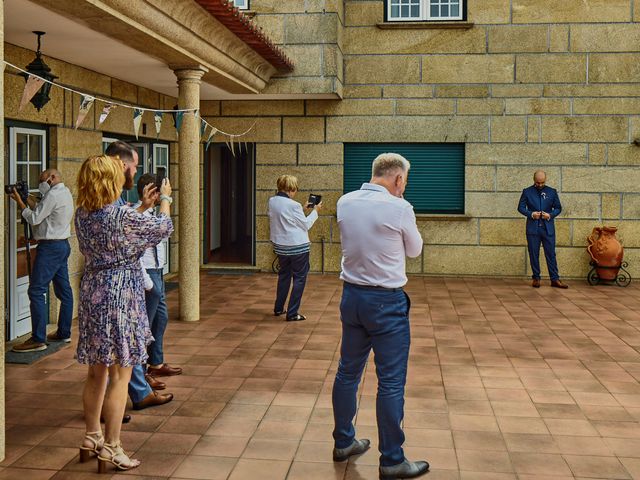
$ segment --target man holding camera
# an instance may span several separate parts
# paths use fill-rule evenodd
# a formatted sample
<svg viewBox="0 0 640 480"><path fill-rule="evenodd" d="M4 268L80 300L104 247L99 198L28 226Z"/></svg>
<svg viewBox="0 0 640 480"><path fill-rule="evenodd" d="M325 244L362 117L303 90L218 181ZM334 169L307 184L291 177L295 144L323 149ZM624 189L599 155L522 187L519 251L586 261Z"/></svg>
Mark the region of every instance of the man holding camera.
<svg viewBox="0 0 640 480"><path fill-rule="evenodd" d="M37 253L31 274L28 292L30 303L32 334L27 341L13 347L13 352L28 352L45 350L47 346L46 341L55 341L70 342L73 310L73 296L68 273L68 260L71 250L68 239L70 235L70 224L73 216L74 208L71 192L63 183L61 173L55 169L47 169L40 174L38 188L42 196L41 201L37 202L30 196L26 198L27 206L16 187L11 190L10 195L22 212L22 218L33 228L33 237L38 243ZM57 331L47 335L46 330L48 315L45 298L50 282L53 282L54 293L60 301L60 306Z"/></svg>

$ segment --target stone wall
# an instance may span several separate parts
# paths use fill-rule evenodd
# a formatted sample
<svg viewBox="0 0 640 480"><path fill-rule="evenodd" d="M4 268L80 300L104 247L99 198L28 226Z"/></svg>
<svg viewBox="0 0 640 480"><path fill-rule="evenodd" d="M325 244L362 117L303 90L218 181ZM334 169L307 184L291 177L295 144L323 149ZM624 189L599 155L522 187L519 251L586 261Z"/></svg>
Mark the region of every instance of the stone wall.
<svg viewBox="0 0 640 480"><path fill-rule="evenodd" d="M51 89L51 100L39 113L30 103L21 112L17 112L25 81L14 69L7 67L4 74L5 121L27 122L37 127L47 127L49 132L48 147L48 165L62 171L65 183L76 197L76 177L82 162L90 155L102 152L102 137L130 137L134 135L131 109L115 107L102 125L97 124L103 105L97 101L80 127L74 130L81 96L55 87ZM46 56L45 60L55 74L60 77L57 82L78 90L104 98L152 108L171 109L178 101L174 98ZM76 301L74 307L77 312L77 299L80 277L83 267L83 258L79 251L73 224L71 242L72 252L69 262L70 279ZM18 66L28 65L35 56L35 52L5 43L5 59ZM178 153L173 143L170 148L170 177L177 194ZM159 140L175 142L177 138L172 119L165 118ZM147 112L143 118L148 136L140 137L140 142L153 142L155 131L152 114ZM177 238L171 238L171 271L177 270L178 265ZM51 289L51 322L57 321L57 300ZM8 215L5 215L5 232L8 227ZM4 174L8 176L8 165L4 165ZM175 201L172 212L177 212Z"/></svg>
<svg viewBox="0 0 640 480"><path fill-rule="evenodd" d="M310 190L324 194L326 207L312 232L312 270L321 271L323 247L325 271L339 271L340 244L334 216L336 199L342 194L343 142L466 142L466 215L459 217L420 216L419 225L426 243L422 257L409 263L409 271L429 274L530 275L523 219L515 210L521 189L531 184L533 172L540 167L548 172L548 184L559 190L564 209L556 224L560 274L566 277L584 277L589 269L585 238L595 225L618 225L633 276L640 271L640 148L632 143L640 137L640 26L640 6L631 0L566 0L561 9L552 0L469 0L467 29L382 29L384 3L380 0L345 0L341 49L344 59L343 100L293 100L273 102L213 102L210 106L222 124L241 125L256 120L256 128L247 140L257 143L257 184L258 266L268 270L274 257L268 239L267 198L273 193L277 176L285 172L299 176L302 200ZM251 1L259 24L270 15L279 19L268 32L286 47L289 20L300 13L288 13L281 4L325 5L331 2L271 2ZM321 36L307 47L310 51L323 45ZM299 61L303 71L307 68L304 60Z"/></svg>

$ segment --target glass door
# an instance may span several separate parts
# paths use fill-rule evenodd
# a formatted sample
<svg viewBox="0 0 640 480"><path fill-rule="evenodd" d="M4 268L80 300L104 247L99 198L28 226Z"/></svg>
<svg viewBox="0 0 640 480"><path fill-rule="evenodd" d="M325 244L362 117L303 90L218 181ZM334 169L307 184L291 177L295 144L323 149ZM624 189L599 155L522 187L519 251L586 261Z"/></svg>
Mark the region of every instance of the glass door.
<svg viewBox="0 0 640 480"><path fill-rule="evenodd" d="M166 173L166 177L169 178L169 146L165 144L153 144L152 169L153 174L158 172L158 168L164 168ZM169 244L169 239L162 241L161 248L164 248L165 257L165 262L163 266L163 275L169 273L169 255L170 251Z"/></svg>
<svg viewBox="0 0 640 480"><path fill-rule="evenodd" d="M28 296L29 278L28 274L29 270L27 246L27 239L25 235L25 226L16 204L13 200L9 200L9 322L8 340L31 333L30 304ZM14 184L22 180L28 184L30 192L37 193L40 173L46 169L46 130L10 127L9 132L9 183ZM37 244L32 239L29 243L30 257L30 264L33 265L37 252Z"/></svg>

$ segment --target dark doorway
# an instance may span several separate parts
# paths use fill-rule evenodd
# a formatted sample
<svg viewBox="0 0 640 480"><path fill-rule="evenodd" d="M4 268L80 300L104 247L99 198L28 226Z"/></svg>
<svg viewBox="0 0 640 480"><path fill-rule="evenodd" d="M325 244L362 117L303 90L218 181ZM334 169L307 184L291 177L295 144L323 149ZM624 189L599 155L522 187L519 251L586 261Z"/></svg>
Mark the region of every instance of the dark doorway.
<svg viewBox="0 0 640 480"><path fill-rule="evenodd" d="M236 144L232 153L226 145L211 145L207 152L205 166L205 195L207 206L206 210L205 263L220 264L254 265L254 158L252 145Z"/></svg>

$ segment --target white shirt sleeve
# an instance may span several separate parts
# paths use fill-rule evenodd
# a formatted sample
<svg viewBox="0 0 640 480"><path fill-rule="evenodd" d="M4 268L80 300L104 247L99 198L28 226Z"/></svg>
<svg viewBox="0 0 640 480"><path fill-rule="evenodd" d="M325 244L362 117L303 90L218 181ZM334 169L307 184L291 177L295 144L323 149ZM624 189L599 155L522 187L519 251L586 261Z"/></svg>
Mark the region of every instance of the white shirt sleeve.
<svg viewBox="0 0 640 480"><path fill-rule="evenodd" d="M417 257L421 254L423 245L423 240L417 226L415 214L412 207L410 206L404 209L401 220L401 226L406 256L413 258Z"/></svg>
<svg viewBox="0 0 640 480"><path fill-rule="evenodd" d="M299 204L297 204L293 211L293 217L296 222L300 225L300 227L306 230L309 231L319 216L315 208L307 217L304 213L302 206Z"/></svg>
<svg viewBox="0 0 640 480"><path fill-rule="evenodd" d="M52 212L56 203L55 197L51 195L45 195L42 199L36 206L33 211L28 205L22 212L22 217L31 225L38 225L44 221Z"/></svg>

